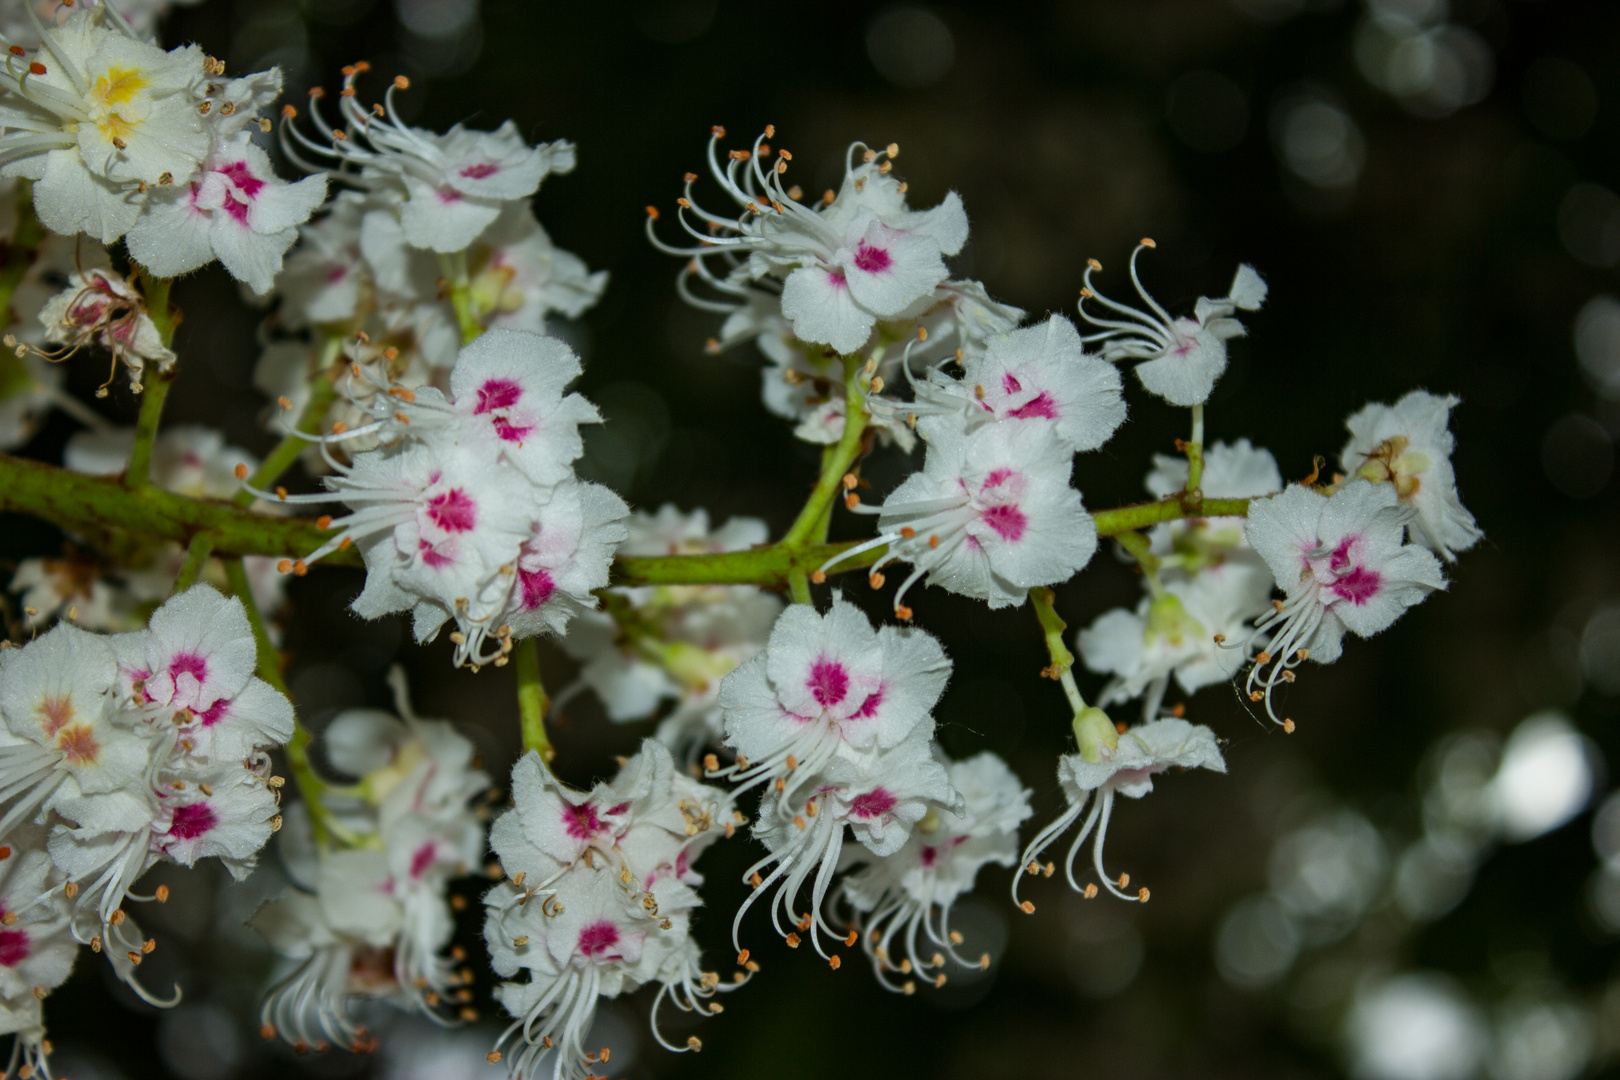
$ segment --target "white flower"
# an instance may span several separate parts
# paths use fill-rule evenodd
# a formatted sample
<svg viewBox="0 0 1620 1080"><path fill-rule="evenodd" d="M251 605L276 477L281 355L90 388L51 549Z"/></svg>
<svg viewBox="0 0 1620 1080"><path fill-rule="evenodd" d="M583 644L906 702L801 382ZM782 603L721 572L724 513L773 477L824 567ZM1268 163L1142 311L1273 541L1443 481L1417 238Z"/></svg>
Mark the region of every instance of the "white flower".
<svg viewBox="0 0 1620 1080"><path fill-rule="evenodd" d="M257 469L258 459L239 448L226 444L223 432L198 425L174 425L165 427L153 442L150 469L151 482L165 490L192 497L224 499L234 495L239 486L234 473L237 465ZM70 438L64 451L64 467L88 475L117 476L125 470L131 455L135 436L134 428L115 428L97 431L81 431Z"/></svg>
<svg viewBox="0 0 1620 1080"><path fill-rule="evenodd" d="M375 114L358 104L353 81L370 67L362 63L346 69L339 108L345 127L338 131L329 126L315 104L320 94L311 95L311 117L324 142L310 140L289 123L282 124L282 146L291 159L316 172L323 166L309 164L300 152L310 152L337 164L341 178L369 189L381 202L375 213L396 216L408 245L445 253L465 250L509 203L531 197L547 174L571 172L576 158L573 145L562 141L530 148L510 120L493 132L469 131L458 124L442 135L405 125L394 108L394 93L410 84L398 75L385 94L383 111Z"/></svg>
<svg viewBox="0 0 1620 1080"><path fill-rule="evenodd" d="M244 131L213 146L199 173L187 183L159 189L148 197L141 217L130 228L125 239L132 257L157 276L177 277L218 258L227 271L258 295L268 294L282 266L282 257L298 236L297 228L325 201L326 177L318 174L290 184L276 176L266 155Z"/></svg>
<svg viewBox="0 0 1620 1080"><path fill-rule="evenodd" d="M145 364L150 361L165 369L175 362L175 353L165 345L146 307L145 298L121 275L108 269L90 268L70 275L67 288L46 302L38 317L45 328L45 342L62 347L49 355L58 360L92 343L101 346L129 368L132 388L138 388Z"/></svg>
<svg viewBox="0 0 1620 1080"><path fill-rule="evenodd" d="M741 665L721 682L719 696L726 745L739 755L731 775L751 786L776 778L789 779L788 795L810 783L844 748L860 751L897 746L916 729L932 730L931 712L949 678L950 662L935 638L919 630L886 626L874 630L863 613L836 594L826 616L805 604L790 605L780 616L764 652Z"/></svg>
<svg viewBox="0 0 1620 1080"><path fill-rule="evenodd" d="M110 804L109 818L140 802L151 753L148 741L120 716L113 689L118 673L115 651L107 639L63 623L19 649L0 652L0 714L6 725L0 736L0 789L11 806L0 822L0 835L67 800Z"/></svg>
<svg viewBox="0 0 1620 1080"><path fill-rule="evenodd" d="M255 747L287 743L294 731L293 711L285 696L255 675L256 645L242 602L205 586L195 586L169 600L151 616L147 630L111 639L119 659L121 689L137 707L163 718L179 753L216 763L241 762Z"/></svg>
<svg viewBox="0 0 1620 1080"><path fill-rule="evenodd" d="M816 209L801 205L780 182L790 156L782 151L774 168L761 167L771 150L757 139L751 151L733 151L724 169L715 154L724 129L715 128L709 149L710 172L742 211L734 221L693 207L689 195L695 175L690 174L679 220L700 245L689 249L674 248L657 239L649 218L648 235L660 250L694 259L692 269L710 283L735 294L741 290L740 280L781 280L782 312L801 341L825 344L845 355L863 347L877 322L927 310L935 288L947 279L944 257L957 254L967 239L967 217L954 191L932 211L911 211L905 205L905 186L888 174L898 146L874 153L857 142L849 151L863 150L863 164L847 163L841 191ZM747 263L715 276L705 264L709 258L742 259ZM687 221L688 212L715 229L699 228ZM722 282L730 276L738 281L727 288Z"/></svg>
<svg viewBox="0 0 1620 1080"><path fill-rule="evenodd" d="M1341 467L1353 477L1393 484L1401 502L1417 512L1408 525L1408 536L1448 561L1455 561L1455 551L1470 549L1483 536L1471 514L1461 504L1450 459L1456 441L1448 428L1449 412L1460 400L1454 396L1438 396L1418 389L1405 395L1393 406L1370 404L1346 420L1351 436L1341 454Z"/></svg>
<svg viewBox="0 0 1620 1080"><path fill-rule="evenodd" d="M0 857L0 1036L14 1035L17 1041L6 1069L19 1075L19 1057L24 1069L50 1075L46 1066L42 998L68 979L79 947L72 933L70 905L59 891L63 876L43 850L44 830L33 826L7 830Z"/></svg>
<svg viewBox="0 0 1620 1080"><path fill-rule="evenodd" d="M1017 827L1030 816L1029 792L1001 759L987 751L969 760L948 765L949 782L964 798L960 811L934 810L924 817L901 849L882 859L857 850L850 862L862 865L843 879L840 893L861 919L862 945L872 961L876 976L887 989L906 990L910 984L894 985L889 974L917 972L937 985L944 985L943 955L970 967L955 951L963 937L950 929L951 907L958 898L972 890L978 871L989 863L1011 867L1018 858ZM971 965L988 966L986 953ZM924 937L919 954L919 929Z"/></svg>
<svg viewBox="0 0 1620 1080"><path fill-rule="evenodd" d="M330 1042L357 1050L372 1045L352 1015L354 1000L381 996L401 1007L444 1021L461 980L447 951L455 924L445 892L451 879L467 874L484 852L484 828L470 803L488 789L489 776L471 766L473 746L447 722L418 719L410 708L401 671L389 674L403 721L378 710L351 710L336 717L323 735L332 764L359 779L349 795L329 793L330 824L360 848L317 850L304 814L292 814L283 837L283 860L299 886L257 911L251 925L295 965L268 991L261 1012L262 1024L295 1047L318 1048Z"/></svg>
<svg viewBox="0 0 1620 1080"><path fill-rule="evenodd" d="M842 743L818 771L800 770L787 782L767 790L753 832L769 851L743 875L755 888L733 918L733 944L739 946L740 923L754 902L775 887L769 903L773 925L792 948L800 944L799 932L809 931L812 946L826 958L820 935L822 931L853 946L855 934L842 935L828 924L825 904L834 873L841 864L846 828L869 853L883 858L901 850L918 825L935 808L959 810L962 802L932 744L933 723L930 717L896 745L887 748L875 743L863 751ZM810 882L810 904L804 912L797 911L799 895Z"/></svg>
<svg viewBox="0 0 1620 1080"><path fill-rule="evenodd" d="M1388 626L1403 612L1446 584L1438 561L1427 550L1403 542L1403 532L1414 511L1400 505L1394 486L1353 479L1330 497L1296 484L1275 497L1251 504L1245 536L1270 569L1287 599L1256 624L1252 640L1270 634L1248 677L1247 688L1253 701L1264 697L1270 717L1292 729L1272 712L1271 693L1278 681L1292 681L1292 669L1307 658L1326 663L1339 658L1345 630L1367 638Z"/></svg>
<svg viewBox="0 0 1620 1080"><path fill-rule="evenodd" d="M630 509L618 495L601 485L572 481L559 485L552 498L534 522L517 555L515 581L502 619L518 637L542 633L562 634L576 614L596 607L595 591L607 586L615 549L627 534L622 522Z"/></svg>
<svg viewBox="0 0 1620 1080"><path fill-rule="evenodd" d="M193 87L206 77L203 54L194 45L166 52L133 37L100 4L75 8L61 24L44 30L39 51L8 56L3 76L10 91L0 105L0 175L34 180L34 208L45 227L66 237L84 231L106 244L116 240L135 222L147 187L187 181L206 155L209 141Z"/></svg>
<svg viewBox="0 0 1620 1080"><path fill-rule="evenodd" d="M689 938L690 912L698 903L691 863L710 842L733 831L731 804L726 793L679 775L666 748L649 739L613 782L599 785L592 793L574 792L557 783L532 751L518 762L513 772L513 807L492 827L491 842L509 878L486 896L485 937L496 973L508 979L524 971L528 980L504 982L495 997L516 1019L496 1044L517 1050L508 1065L514 1076L526 1076L548 1051L557 1053L554 1076L580 1077L608 1054L588 1052L582 1044L600 997L616 997L652 980L663 983L658 1002L672 995L680 1008L717 1012L701 1003L720 989L717 977L698 971L696 948Z"/></svg>
<svg viewBox="0 0 1620 1080"><path fill-rule="evenodd" d="M1232 678L1248 659L1240 649L1221 647L1224 641L1240 642L1247 633L1247 622L1267 611L1272 581L1264 567L1236 559L1208 566L1190 578L1167 571L1157 594L1142 599L1135 612L1113 608L1077 634L1077 647L1089 670L1114 676L1096 703L1105 708L1146 694L1144 718L1155 718L1171 673L1186 693Z"/></svg>
<svg viewBox="0 0 1620 1080"><path fill-rule="evenodd" d="M312 325L323 326L348 323L360 310L363 296L369 294L372 278L361 250L361 222L367 206L364 194L343 190L327 203L323 216L298 228L298 245L285 259L274 286L281 299L279 316L289 330L300 330Z"/></svg>
<svg viewBox="0 0 1620 1080"><path fill-rule="evenodd" d="M1031 587L1065 582L1089 561L1096 548L1096 529L1077 492L1068 484L1073 454L1045 424L991 423L966 432L959 421L937 416L919 424L930 446L923 469L910 477L879 506L864 511L879 514L879 537L847 550L820 569L872 547L889 546L871 573L893 560L910 562L914 569L895 594L895 610L904 613L904 593L920 578L965 596L986 600L992 608L1021 605Z"/></svg>
<svg viewBox="0 0 1620 1080"><path fill-rule="evenodd" d="M1258 311L1269 288L1253 268L1242 264L1235 274L1228 296L1218 299L1199 297L1193 317L1174 318L1146 292L1137 275L1136 260L1143 248L1156 246L1146 240L1133 251L1130 261L1131 280L1149 312L1125 306L1093 292L1091 275L1102 267L1093 259L1084 276L1085 284L1079 309L1082 318L1104 330L1084 338L1088 342L1105 342L1101 356L1110 361L1139 361L1135 371L1145 388L1175 405L1192 406L1205 403L1227 363L1226 341L1246 333L1242 325L1234 316L1237 310ZM1097 318L1086 310L1084 300L1091 299L1111 313L1125 318Z"/></svg>
<svg viewBox="0 0 1620 1080"><path fill-rule="evenodd" d="M507 205L496 220L478 237L469 253L470 292L475 316L488 327L545 333L547 317L553 313L574 320L598 302L608 283L608 271L590 272L581 258L555 246L526 203L514 202Z"/></svg>
<svg viewBox="0 0 1620 1080"><path fill-rule="evenodd" d="M10 583L10 590L18 594L21 608L38 612L31 619L37 625L46 625L68 610L73 610L73 622L86 630L105 631L128 629L129 612L125 594L105 578L98 558L69 547L59 559L33 558L20 561Z"/></svg>
<svg viewBox="0 0 1620 1080"><path fill-rule="evenodd" d="M1058 775L1069 806L1027 845L1020 861L1031 876L1040 870L1039 855L1074 824L1090 801L1091 810L1067 852L1064 865L1069 886L1091 898L1096 886L1088 885L1082 889L1074 877L1074 859L1094 827L1093 865L1104 888L1120 899L1146 901L1150 892L1143 887L1133 895L1123 891L1129 884L1128 874L1113 880L1103 868L1105 838L1116 793L1138 799L1153 790L1153 776L1175 766L1179 769L1204 768L1223 773L1227 770L1212 730L1177 719L1160 719L1119 734L1117 749L1102 748L1101 760L1092 762L1078 752L1060 758ZM1016 904L1022 873L1014 875L1011 894ZM1026 901L1019 904L1025 912L1033 912L1033 904Z"/></svg>

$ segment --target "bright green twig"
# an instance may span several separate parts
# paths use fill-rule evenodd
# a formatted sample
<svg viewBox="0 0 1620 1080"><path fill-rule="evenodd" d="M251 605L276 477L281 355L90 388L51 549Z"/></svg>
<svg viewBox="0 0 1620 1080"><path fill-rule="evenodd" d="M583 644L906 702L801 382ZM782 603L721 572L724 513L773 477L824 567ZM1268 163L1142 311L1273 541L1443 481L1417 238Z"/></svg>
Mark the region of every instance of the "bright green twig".
<svg viewBox="0 0 1620 1080"><path fill-rule="evenodd" d="M517 642L514 652L523 751L537 751L543 762L549 763L555 755L544 724L550 702L541 678L536 638Z"/></svg>
<svg viewBox="0 0 1620 1080"><path fill-rule="evenodd" d="M1190 442L1186 446L1186 453L1189 469L1189 473L1186 491L1189 498L1196 502L1202 499L1201 485L1204 467L1204 404L1198 404L1191 407L1192 430Z"/></svg>
<svg viewBox="0 0 1620 1080"><path fill-rule="evenodd" d="M307 808L314 838L321 847L327 846L333 831L331 816L322 799L329 786L315 770L309 756L313 736L301 721L295 720L294 735L285 748L290 773ZM257 652L257 672L259 677L282 693L291 697L283 674L281 655L270 640L254 598L240 557L223 560L227 579L232 594L243 604L254 635Z"/></svg>
<svg viewBox="0 0 1620 1080"><path fill-rule="evenodd" d="M181 593L195 584L213 549L213 535L206 532L199 532L192 539L187 548L185 557L173 587L173 594Z"/></svg>
<svg viewBox="0 0 1620 1080"><path fill-rule="evenodd" d="M1060 681L1074 713L1078 716L1087 707L1071 673L1075 658L1062 638L1067 624L1054 610L1055 591L1048 587L1037 587L1030 590L1029 596L1044 636L1046 645L1052 664L1042 672L1042 676Z"/></svg>
<svg viewBox="0 0 1620 1080"><path fill-rule="evenodd" d="M44 463L0 454L0 511L30 514L94 541L130 533L149 539L189 543L195 532L212 532L216 554L302 558L331 538L307 518L269 516L216 500L191 498L149 486L137 492L128 491L113 479L78 474ZM790 547L783 543L746 551L719 554L617 557L612 579L615 585L743 584L785 589L795 567L809 573L855 544L851 542ZM1190 509L1179 496L1158 501L1097 512L1092 518L1101 537L1188 517L1246 515L1249 499L1210 499ZM880 547L839 562L829 574L871 567L887 550ZM341 565L359 565L359 554L352 547L326 556L324 562Z"/></svg>
<svg viewBox="0 0 1620 1080"><path fill-rule="evenodd" d="M439 260L449 298L457 318L463 345L470 343L482 334L483 329L472 308L471 288L468 273L466 252L440 254Z"/></svg>
<svg viewBox="0 0 1620 1080"><path fill-rule="evenodd" d="M843 433L832 454L823 456L823 466L816 485L801 512L778 546L794 548L811 541L819 523L830 511L832 501L843 487L843 478L859 456L868 416L860 383L863 376L860 357L856 356L843 357L845 375L846 409Z"/></svg>
<svg viewBox="0 0 1620 1080"><path fill-rule="evenodd" d="M124 479L125 486L133 491L148 485L152 454L160 424L162 411L170 388L178 373L173 364L163 371L155 362L147 361L142 380L141 404L136 424L134 444ZM153 322L165 347L171 344L176 323L169 304L170 279L146 275L143 286L147 312Z"/></svg>

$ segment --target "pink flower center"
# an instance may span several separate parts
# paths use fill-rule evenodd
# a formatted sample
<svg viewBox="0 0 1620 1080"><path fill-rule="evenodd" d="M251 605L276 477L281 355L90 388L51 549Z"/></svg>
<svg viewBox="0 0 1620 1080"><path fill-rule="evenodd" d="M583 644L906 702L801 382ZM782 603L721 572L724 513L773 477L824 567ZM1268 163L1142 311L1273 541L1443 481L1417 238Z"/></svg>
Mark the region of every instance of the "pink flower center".
<svg viewBox="0 0 1620 1080"><path fill-rule="evenodd" d="M850 719L857 720L867 719L873 717L884 700L884 689L881 685L878 690L868 696L857 711L851 715Z"/></svg>
<svg viewBox="0 0 1620 1080"><path fill-rule="evenodd" d="M419 554L424 564L435 570L442 569L453 564L454 560L451 555L441 552L431 543L423 538L418 540Z"/></svg>
<svg viewBox="0 0 1620 1080"><path fill-rule="evenodd" d="M1348 573L1336 579L1329 587L1341 598L1350 601L1353 605L1361 606L1377 595L1381 587L1381 576L1378 572L1364 566L1357 566Z"/></svg>
<svg viewBox="0 0 1620 1080"><path fill-rule="evenodd" d="M888 813L896 806L898 801L896 797L881 787L857 796L851 803L850 813L852 817L867 819L880 817Z"/></svg>
<svg viewBox="0 0 1620 1080"><path fill-rule="evenodd" d="M1020 392L1022 388L1019 380L1010 372L1006 372L1003 376L1002 383L1003 390L1006 394L1011 395Z"/></svg>
<svg viewBox="0 0 1620 1080"><path fill-rule="evenodd" d="M214 828L219 821L213 809L204 801L175 808L168 832L169 836L182 840L190 840L202 836Z"/></svg>
<svg viewBox="0 0 1620 1080"><path fill-rule="evenodd" d="M1055 420L1059 418L1055 404L1046 392L1042 391L1038 396L1028 402L1009 411L1008 416L1014 419L1046 419Z"/></svg>
<svg viewBox="0 0 1620 1080"><path fill-rule="evenodd" d="M601 920L589 924L581 930L579 940L580 951L588 957L600 956L619 941L619 933L615 924L608 920Z"/></svg>
<svg viewBox="0 0 1620 1080"><path fill-rule="evenodd" d="M1017 543L1025 533L1028 524L1026 516L1014 503L987 507L980 515L982 520L1001 537L1008 542Z"/></svg>
<svg viewBox="0 0 1620 1080"><path fill-rule="evenodd" d="M0 967L15 967L30 955L30 940L26 931L12 928L0 929Z"/></svg>
<svg viewBox="0 0 1620 1080"><path fill-rule="evenodd" d="M931 846L925 846L919 849L919 863L925 868L932 868L935 864L938 857L938 853L937 849Z"/></svg>
<svg viewBox="0 0 1620 1080"><path fill-rule="evenodd" d="M457 533L469 531L475 526L476 507L472 498L459 488L453 488L430 499L427 505L427 514L434 524L446 532Z"/></svg>
<svg viewBox="0 0 1620 1080"><path fill-rule="evenodd" d="M430 841L420 846L413 854L410 865L409 873L413 880L419 880L422 876L434 863L436 855L436 845Z"/></svg>
<svg viewBox="0 0 1620 1080"><path fill-rule="evenodd" d="M266 182L253 175L246 161L235 161L219 167L215 170L232 183L242 195L251 200L264 188Z"/></svg>
<svg viewBox="0 0 1620 1080"><path fill-rule="evenodd" d="M482 162L466 166L460 172L461 176L468 179L484 179L500 171L500 167L492 163Z"/></svg>
<svg viewBox="0 0 1620 1080"><path fill-rule="evenodd" d="M604 832L605 826L592 803L587 802L582 804L565 806L563 812L563 824L568 835L575 840L586 841Z"/></svg>
<svg viewBox="0 0 1620 1080"><path fill-rule="evenodd" d="M179 653L172 658L169 665L169 676L178 683L179 678L183 675L189 675L200 684L207 679L208 666L205 658L197 654L191 653Z"/></svg>
<svg viewBox="0 0 1620 1080"><path fill-rule="evenodd" d="M849 687L849 676L842 664L821 657L812 665L807 685L816 701L825 708L835 706L846 697Z"/></svg>
<svg viewBox="0 0 1620 1080"><path fill-rule="evenodd" d="M891 267L893 260L887 250L869 245L863 242L857 249L853 261L855 268L869 274L876 274L887 270Z"/></svg>
<svg viewBox="0 0 1620 1080"><path fill-rule="evenodd" d="M829 286L836 291L847 287L847 280L842 270L834 270L828 272L827 276Z"/></svg>
<svg viewBox="0 0 1620 1080"><path fill-rule="evenodd" d="M522 388L517 382L507 379L488 379L477 391L477 403L474 410L474 414L484 414L497 409L508 408L516 404L522 395Z"/></svg>
<svg viewBox="0 0 1620 1080"><path fill-rule="evenodd" d="M555 585L548 571L544 569L529 571L520 569L519 576L522 589L522 601L525 610L532 610L546 603L555 591Z"/></svg>

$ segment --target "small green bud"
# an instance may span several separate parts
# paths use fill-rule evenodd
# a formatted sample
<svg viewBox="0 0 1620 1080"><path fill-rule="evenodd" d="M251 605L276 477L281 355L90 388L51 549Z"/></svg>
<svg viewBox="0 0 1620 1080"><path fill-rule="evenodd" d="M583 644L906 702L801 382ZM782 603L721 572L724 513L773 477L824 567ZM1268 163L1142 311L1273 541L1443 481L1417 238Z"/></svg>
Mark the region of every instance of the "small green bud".
<svg viewBox="0 0 1620 1080"><path fill-rule="evenodd" d="M1095 707L1088 707L1074 718L1073 730L1083 759L1094 764L1102 760L1104 747L1111 752L1118 747L1118 734L1113 723L1104 711Z"/></svg>

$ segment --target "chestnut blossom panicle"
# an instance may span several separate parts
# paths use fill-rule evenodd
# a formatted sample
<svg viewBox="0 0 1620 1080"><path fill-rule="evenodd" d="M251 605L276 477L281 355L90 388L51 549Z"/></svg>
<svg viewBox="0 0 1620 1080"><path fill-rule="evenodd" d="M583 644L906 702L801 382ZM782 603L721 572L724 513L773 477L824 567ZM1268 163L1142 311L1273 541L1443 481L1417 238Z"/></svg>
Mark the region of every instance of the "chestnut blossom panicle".
<svg viewBox="0 0 1620 1080"><path fill-rule="evenodd" d="M262 1033L301 1048L369 1049L370 1037L358 1014L363 1003L376 1000L444 1022L465 1017L470 996L450 942L454 929L449 884L479 867L485 847L484 806L491 780L477 765L472 744L446 721L419 719L411 709L400 669L391 672L399 715L364 708L338 714L322 735L331 766L357 779L349 794L328 794L320 827L341 838L346 847L317 846L308 813L293 815L281 843L282 862L293 879L293 889L261 907L250 923L285 960L284 971L267 993L261 1009Z"/></svg>
<svg viewBox="0 0 1620 1080"><path fill-rule="evenodd" d="M1329 495L1295 484L1278 495L1251 503L1244 536L1265 562L1285 598L1255 624L1251 636L1238 646L1246 651L1260 647L1244 687L1253 701L1265 700L1269 717L1292 731L1292 722L1275 714L1272 698L1277 683L1293 681L1295 668L1306 659L1328 664L1340 656L1345 631L1367 638L1391 625L1404 611L1446 585L1439 562L1425 547L1405 542L1404 535L1416 510L1400 502L1395 485L1354 478Z"/></svg>
<svg viewBox="0 0 1620 1080"><path fill-rule="evenodd" d="M21 648L0 653L0 837L40 830L40 848L55 869L29 904L63 904L73 939L106 953L120 976L144 999L162 1005L134 977L142 958L154 949L122 908L133 886L143 873L161 861L190 867L203 858L217 858L238 881L252 870L261 847L280 826L279 778L271 775L267 751L288 741L293 731L292 708L285 697L253 674L257 649L241 603L201 584L171 598L152 614L148 629L106 638L63 623Z"/></svg>
<svg viewBox="0 0 1620 1080"><path fill-rule="evenodd" d="M657 737L682 757L695 753L722 737L718 693L722 678L762 649L783 607L781 599L752 585L617 587L606 592L604 611L581 611L561 645L581 666L578 682L557 696L554 709L575 692L588 688L600 699L610 720L623 723L647 718L672 701L660 724ZM767 542L766 523L754 518L734 518L711 530L707 512L701 508L687 514L666 503L655 515L637 510L627 522L628 538L617 550L624 557L737 552Z"/></svg>
<svg viewBox="0 0 1620 1080"><path fill-rule="evenodd" d="M950 663L935 638L920 631L891 627L875 630L859 610L837 596L826 616L807 605L792 605L782 613L764 652L740 666L720 684L720 703L726 746L737 758L723 769L716 754L705 759L709 774L735 780L742 789L767 786L753 830L769 852L744 874L755 890L737 912L733 925L734 943L746 912L760 896L774 894L769 904L773 925L795 946L807 930L818 953L826 956L820 935L844 936L830 926L824 904L843 851L846 831L875 856L895 853L932 807L955 809L961 800L933 752L933 709L949 676ZM808 882L812 900L807 912L797 911L800 895Z"/></svg>
<svg viewBox="0 0 1620 1080"><path fill-rule="evenodd" d="M808 206L799 201L803 194L781 182L793 155L772 149L764 140L775 136L770 127L748 149L730 151L723 166L718 152L724 129L715 127L709 144L708 171L737 208L735 217L704 211L691 198L697 174L688 174L677 214L681 227L697 242L691 247L674 246L657 237L655 210L648 217L648 237L659 250L688 259L680 284L686 294L695 279L725 299L705 305L725 312L747 306L750 288L780 294L780 312L797 340L848 355L864 347L879 322L918 317L933 306L934 292L949 276L943 259L958 253L968 238L968 222L959 197L953 191L933 210L915 211L906 206L906 186L891 174L898 145L875 151L858 142L849 148L841 189Z"/></svg>
<svg viewBox="0 0 1620 1080"><path fill-rule="evenodd" d="M889 989L910 993L914 987L913 975L938 987L946 982L946 956L959 966L987 968L991 960L987 952L967 960L956 950L965 943L963 935L950 927L954 901L971 891L980 868L989 865L1013 866L1018 858L1017 827L1030 816L1029 791L1001 759L987 751L969 760L947 764L949 782L964 799L958 811L931 808L898 851L881 858L862 848L850 849L844 862L855 867L841 880L839 898L853 913L857 931L880 983Z"/></svg>
<svg viewBox="0 0 1620 1080"><path fill-rule="evenodd" d="M722 984L717 973L702 971L690 927L702 879L691 867L707 845L734 832L736 816L728 793L683 775L662 743L647 739L637 755L623 763L617 777L584 793L561 785L532 751L519 760L513 771L513 805L491 828L491 842L506 878L486 896L485 937L496 973L507 980L496 989L496 998L515 1019L499 1039L489 1061L505 1060L512 1076L533 1076L545 1055L554 1054L553 1077L582 1078L609 1058L611 1048L587 1048L584 1043L601 998L613 998L652 982L660 985L652 1017L654 1036L669 1050L700 1048L695 1036L683 1048L667 1041L658 1028L658 1008L667 999L681 1009L705 1015L721 1011L712 998L747 981L744 970Z"/></svg>
<svg viewBox="0 0 1620 1080"><path fill-rule="evenodd" d="M1408 539L1429 548L1447 562L1455 561L1455 552L1473 547L1483 535L1473 517L1461 503L1451 462L1455 441L1448 427L1450 411L1461 401L1454 396L1441 396L1415 389L1393 405L1369 404L1346 420L1351 436L1341 454L1341 467L1352 477L1393 485L1401 503L1416 512L1407 525Z"/></svg>
<svg viewBox="0 0 1620 1080"><path fill-rule="evenodd" d="M1192 317L1174 317L1147 292L1137 273L1137 260L1142 250L1157 246L1146 239L1132 253L1129 265L1131 280L1147 311L1108 299L1093 290L1092 274L1101 270L1101 264L1092 259L1084 276L1079 312L1087 322L1102 329L1084 338L1087 343L1101 342L1104 360L1136 363L1136 374L1146 390L1177 406L1197 406L1205 403L1228 362L1226 341L1247 333L1235 314L1239 311L1258 311L1269 292L1266 282L1247 263L1238 268L1227 296L1216 299L1199 297ZM1103 315L1094 315L1087 307L1086 300L1103 309Z"/></svg>
<svg viewBox="0 0 1620 1080"><path fill-rule="evenodd" d="M318 104L324 92L312 89L309 110L316 137L308 136L293 123L298 111L285 109L280 142L287 157L311 172L327 171L370 196L365 229L399 232L408 246L440 253L462 252L511 204L531 197L547 174L571 172L575 163L575 148L565 140L529 147L511 120L491 132L469 130L457 125L443 135L404 124L397 111L394 94L409 87L409 79L397 75L384 94L383 103L370 111L359 103L355 83L371 66L363 62L346 67L338 107L341 127L330 125Z"/></svg>
<svg viewBox="0 0 1620 1080"><path fill-rule="evenodd" d="M1034 903L1019 900L1019 888L1024 874L1053 873L1053 864L1041 865L1039 856L1085 814L1085 820L1070 845L1064 861L1065 876L1069 886L1089 898L1097 894L1097 884L1081 885L1075 877L1074 863L1079 850L1094 831L1093 866L1104 889L1120 899L1145 902L1150 896L1146 887L1128 893L1129 874L1112 877L1104 870L1104 845L1116 794L1139 799L1153 790L1153 777L1173 767L1179 770L1203 768L1224 774L1226 767L1212 730L1177 718L1158 719L1116 734L1100 710L1089 710L1106 730L1106 739L1093 743L1082 737L1082 751L1065 756L1059 760L1058 776L1068 806L1030 841L1021 855L1022 871L1013 877L1012 900L1027 913L1034 912Z"/></svg>
<svg viewBox="0 0 1620 1080"><path fill-rule="evenodd" d="M352 606L363 618L410 610L417 640L429 641L452 619L457 664L504 664L515 639L542 633L561 633L576 614L597 604L593 591L606 586L614 549L625 538L628 507L611 490L575 479L572 464L584 450L577 426L600 418L592 404L565 389L580 372L579 360L564 343L524 331L491 330L462 350L450 375L448 396L431 387L413 389L390 382L388 373L351 364L347 396L368 418L357 427L337 426L319 441L333 474L325 481L331 495L286 496L260 492L261 497L285 503L345 502L350 513L320 522L336 536L303 561L283 560L283 570L303 572L307 564L340 547L357 544L368 570L365 588ZM329 449L363 437L382 444L356 453L347 465L335 459Z"/></svg>

